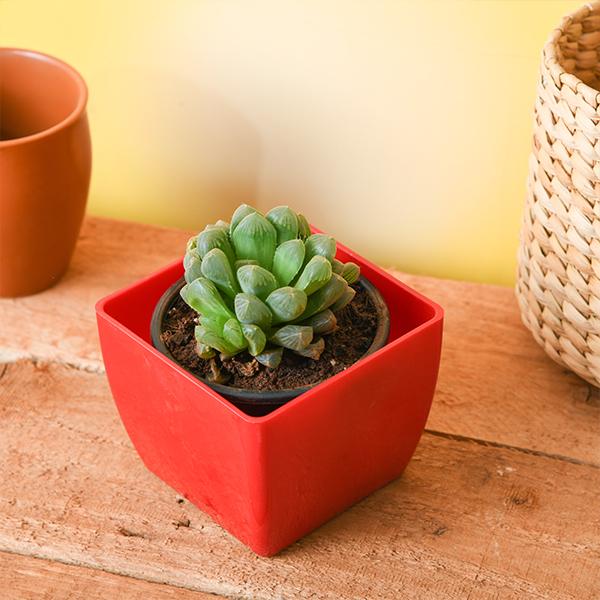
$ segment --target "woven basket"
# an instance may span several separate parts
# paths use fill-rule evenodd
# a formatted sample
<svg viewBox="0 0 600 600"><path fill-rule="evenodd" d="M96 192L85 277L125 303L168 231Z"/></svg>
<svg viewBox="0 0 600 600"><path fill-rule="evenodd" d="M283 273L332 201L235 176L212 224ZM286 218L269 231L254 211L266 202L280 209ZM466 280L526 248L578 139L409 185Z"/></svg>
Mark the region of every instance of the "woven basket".
<svg viewBox="0 0 600 600"><path fill-rule="evenodd" d="M592 3L566 17L544 47L535 108L533 147L530 159L526 206L520 244L517 295L523 320L537 341L556 362L571 369L591 384L600 386L600 3Z"/></svg>

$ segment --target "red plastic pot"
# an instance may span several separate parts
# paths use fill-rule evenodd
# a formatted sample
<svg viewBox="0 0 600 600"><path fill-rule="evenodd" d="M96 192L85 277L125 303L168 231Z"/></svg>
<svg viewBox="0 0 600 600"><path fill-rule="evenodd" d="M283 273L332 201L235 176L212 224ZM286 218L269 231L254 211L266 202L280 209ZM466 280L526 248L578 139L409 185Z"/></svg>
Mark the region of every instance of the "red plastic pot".
<svg viewBox="0 0 600 600"><path fill-rule="evenodd" d="M390 332L388 345L261 418L250 416L155 349L150 341L150 323L154 307L161 296L184 272L179 260L150 276L99 301L96 307L102 352L113 396L128 434L147 468L209 515L258 554L270 557L367 495L399 476L409 462L424 429L435 389L441 350L443 315L442 308L339 244L338 258L343 261L353 260L384 296L390 311Z"/></svg>

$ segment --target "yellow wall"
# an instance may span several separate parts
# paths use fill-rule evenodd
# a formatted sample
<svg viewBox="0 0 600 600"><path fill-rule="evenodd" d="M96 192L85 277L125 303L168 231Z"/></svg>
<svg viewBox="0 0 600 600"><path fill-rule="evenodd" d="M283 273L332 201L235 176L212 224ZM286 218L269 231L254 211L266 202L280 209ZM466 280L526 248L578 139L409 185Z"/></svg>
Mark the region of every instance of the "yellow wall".
<svg viewBox="0 0 600 600"><path fill-rule="evenodd" d="M43 50L62 58L80 70L90 86L89 110L94 146L94 167L89 212L192 229L230 213L239 202L252 202L262 208L286 202L307 214L312 221L375 261L413 271L464 279L508 283L512 282L530 139L531 117L540 48L551 30L579 1L451 1L244 0L0 0L0 44Z"/></svg>

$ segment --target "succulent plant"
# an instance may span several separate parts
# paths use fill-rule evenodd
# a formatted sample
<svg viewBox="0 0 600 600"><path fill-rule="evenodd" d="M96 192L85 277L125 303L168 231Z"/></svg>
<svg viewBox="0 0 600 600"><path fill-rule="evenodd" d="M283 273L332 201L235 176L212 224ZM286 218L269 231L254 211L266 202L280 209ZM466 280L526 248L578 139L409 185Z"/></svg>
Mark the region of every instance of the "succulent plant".
<svg viewBox="0 0 600 600"><path fill-rule="evenodd" d="M352 261L344 264L335 258L336 242L332 237L321 233L311 234L307 219L286 206L277 206L264 215L245 203L236 209L229 224L223 220L209 226L188 241L184 263L186 283L180 292L183 299L199 316L195 332L198 356L209 360L218 353L225 359L246 350L262 364L274 369L280 364L284 350L318 360L325 347L324 337L337 327L336 313L352 301L356 291L349 285L358 280L361 271Z"/></svg>

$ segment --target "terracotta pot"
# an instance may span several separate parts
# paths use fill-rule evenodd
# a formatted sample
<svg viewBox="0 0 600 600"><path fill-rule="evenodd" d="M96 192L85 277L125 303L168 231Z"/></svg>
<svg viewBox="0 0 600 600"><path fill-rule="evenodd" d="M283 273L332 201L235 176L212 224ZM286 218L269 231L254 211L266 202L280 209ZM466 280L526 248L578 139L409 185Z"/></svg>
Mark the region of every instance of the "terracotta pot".
<svg viewBox="0 0 600 600"><path fill-rule="evenodd" d="M24 50L0 48L0 296L18 296L36 293L56 283L67 269L78 235L86 205L91 167L91 145L86 111L87 89L84 81L74 69L59 60L43 54Z"/></svg>

